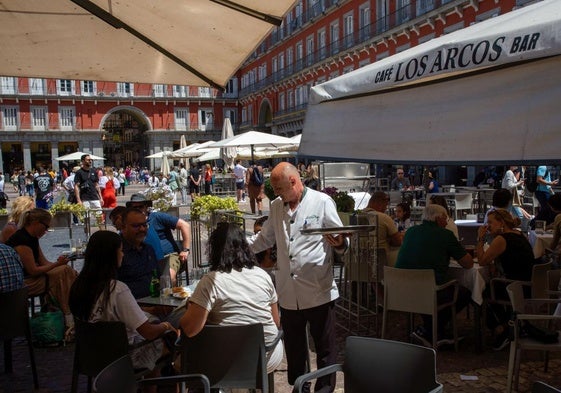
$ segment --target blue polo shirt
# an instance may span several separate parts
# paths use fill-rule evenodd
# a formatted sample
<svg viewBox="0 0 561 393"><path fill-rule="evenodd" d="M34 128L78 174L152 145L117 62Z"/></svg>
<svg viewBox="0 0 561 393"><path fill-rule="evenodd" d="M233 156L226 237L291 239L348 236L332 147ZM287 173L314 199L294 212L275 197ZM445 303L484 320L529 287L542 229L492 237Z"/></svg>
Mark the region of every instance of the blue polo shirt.
<svg viewBox="0 0 561 393"><path fill-rule="evenodd" d="M117 279L125 283L129 288L135 298L142 298L150 295L149 288L153 270L158 269L158 278L160 274L157 260L153 249L150 245L143 242L139 249L135 248L123 238L123 260L121 266L117 272Z"/></svg>

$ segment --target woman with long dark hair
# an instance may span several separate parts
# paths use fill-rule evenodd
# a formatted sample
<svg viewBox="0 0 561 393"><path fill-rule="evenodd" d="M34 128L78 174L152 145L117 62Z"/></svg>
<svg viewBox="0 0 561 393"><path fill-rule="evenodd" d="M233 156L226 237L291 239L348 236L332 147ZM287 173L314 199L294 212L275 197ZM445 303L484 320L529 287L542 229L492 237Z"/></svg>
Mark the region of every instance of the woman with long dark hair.
<svg viewBox="0 0 561 393"><path fill-rule="evenodd" d="M141 342L146 339L153 340L161 336L168 331L176 331L169 322L157 323L151 323L149 314L141 310L126 284L117 280L117 269L121 264L123 256L122 239L117 233L110 231L99 231L92 234L85 252L84 265L80 274L72 286L70 293L70 307L74 316L88 322L107 321L121 321L126 325L128 338L130 344ZM153 369L158 358L162 356L163 346L162 340L156 340L131 352L134 367Z"/></svg>
<svg viewBox="0 0 561 393"><path fill-rule="evenodd" d="M210 272L202 278L193 294L189 299L189 305L185 314L181 319L180 324L183 331L187 336L192 337L199 333L207 322L214 325L235 326L259 323L263 325L266 345L272 343L278 333L278 327L280 322L277 304L277 295L270 276L263 270L257 267L257 261L246 240L244 233L236 223L220 223L212 233L209 242ZM268 360L268 372L272 372L282 361L283 349L280 343L267 354Z"/></svg>

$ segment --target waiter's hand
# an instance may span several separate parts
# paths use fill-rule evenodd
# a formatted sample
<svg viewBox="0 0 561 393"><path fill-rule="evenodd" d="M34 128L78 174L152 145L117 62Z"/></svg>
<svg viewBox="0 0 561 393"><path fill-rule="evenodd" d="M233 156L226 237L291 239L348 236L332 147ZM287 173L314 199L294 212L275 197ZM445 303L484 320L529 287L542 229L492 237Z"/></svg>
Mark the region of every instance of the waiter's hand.
<svg viewBox="0 0 561 393"><path fill-rule="evenodd" d="M325 238L330 245L335 248L342 248L346 246L345 241L345 237L343 234L337 235L328 234L323 236L325 237Z"/></svg>

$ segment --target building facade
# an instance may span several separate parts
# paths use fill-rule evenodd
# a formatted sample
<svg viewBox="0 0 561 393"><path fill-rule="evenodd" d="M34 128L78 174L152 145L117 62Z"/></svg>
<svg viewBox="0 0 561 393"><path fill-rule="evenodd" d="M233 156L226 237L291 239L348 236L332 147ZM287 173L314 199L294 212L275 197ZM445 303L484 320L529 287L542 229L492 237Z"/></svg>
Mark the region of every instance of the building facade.
<svg viewBox="0 0 561 393"><path fill-rule="evenodd" d="M309 91L311 87L427 41L538 1L520 0L300 0L285 17L283 24L267 37L238 72L240 83L240 130L252 128L290 137L302 132Z"/></svg>
<svg viewBox="0 0 561 393"><path fill-rule="evenodd" d="M6 173L18 169L31 169L43 164L58 169L58 162L53 158L78 150L106 157L106 163L113 166L138 165L159 168L159 160L145 160L145 156L161 151L179 149L181 136L185 136L187 144L219 139L224 118L230 118L236 134L251 129L290 137L302 132L309 90L313 86L437 37L538 1L534 0L300 0L285 17L283 23L266 38L230 81L224 92L209 88L188 86L4 77L0 81L0 166Z"/></svg>

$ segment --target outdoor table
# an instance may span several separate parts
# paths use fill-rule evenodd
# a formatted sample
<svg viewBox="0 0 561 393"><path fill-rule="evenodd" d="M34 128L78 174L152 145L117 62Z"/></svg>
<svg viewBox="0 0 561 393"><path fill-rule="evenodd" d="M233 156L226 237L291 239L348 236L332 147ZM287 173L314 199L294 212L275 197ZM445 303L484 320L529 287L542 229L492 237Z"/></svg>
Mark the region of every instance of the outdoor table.
<svg viewBox="0 0 561 393"><path fill-rule="evenodd" d="M457 261L451 260L449 267L449 276L454 279L458 280L459 284L471 291L471 302L474 308L474 320L475 346L476 352L481 352L483 347L483 340L481 315L483 307L483 293L490 278L489 266L481 266L477 263L474 263L473 267L469 269L463 268Z"/></svg>
<svg viewBox="0 0 561 393"><path fill-rule="evenodd" d="M534 257L538 258L542 257L545 253L546 248L550 248L553 238L553 232L537 233L535 232L537 231L531 230L528 237L531 245L533 249Z"/></svg>
<svg viewBox="0 0 561 393"><path fill-rule="evenodd" d="M154 297L149 296L137 299L136 299L138 304L141 306L156 306L176 308L185 304L188 298L178 298L171 296L162 296Z"/></svg>

